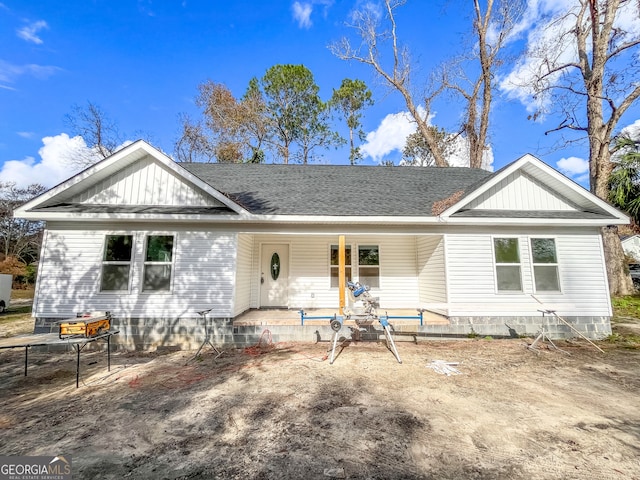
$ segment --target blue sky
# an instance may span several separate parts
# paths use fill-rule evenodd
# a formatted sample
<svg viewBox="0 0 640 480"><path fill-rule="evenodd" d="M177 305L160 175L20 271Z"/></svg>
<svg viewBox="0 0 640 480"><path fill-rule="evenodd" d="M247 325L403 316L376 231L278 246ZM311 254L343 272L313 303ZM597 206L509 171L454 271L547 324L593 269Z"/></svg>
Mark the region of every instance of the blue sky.
<svg viewBox="0 0 640 480"><path fill-rule="evenodd" d="M39 182L51 187L74 173L63 158L74 143L65 120L73 105L97 104L117 125L128 141L144 136L170 155L179 133L179 113L199 116L193 101L198 84L208 79L226 84L238 98L243 94L251 77L261 77L269 67L278 64L305 64L313 73L323 99L327 100L343 78L361 78L371 87L376 105L365 112L364 129L369 135L364 149L369 155L363 163L376 164L382 159L399 160L405 135L414 129L404 118L405 105L399 95L385 87L368 66L342 61L330 53L328 45L353 32L345 26L353 10L366 4L364 0L235 1L171 0L70 0L60 1L0 0L0 106L0 181ZM586 144L554 151L551 147L559 138L543 133L556 125L551 117L537 123L527 120L527 105L504 92L495 98L491 129L492 168L497 169L529 152L584 184ZM425 77L441 61L470 47L468 36L470 17L464 13L463 0L412 1L397 11L398 38L409 48L416 65L415 78ZM454 131L459 121L459 109L451 99L444 98L434 108L433 123ZM339 164L348 162L348 150L326 151L323 162ZM640 116L637 108L624 117L621 127L633 124Z"/></svg>

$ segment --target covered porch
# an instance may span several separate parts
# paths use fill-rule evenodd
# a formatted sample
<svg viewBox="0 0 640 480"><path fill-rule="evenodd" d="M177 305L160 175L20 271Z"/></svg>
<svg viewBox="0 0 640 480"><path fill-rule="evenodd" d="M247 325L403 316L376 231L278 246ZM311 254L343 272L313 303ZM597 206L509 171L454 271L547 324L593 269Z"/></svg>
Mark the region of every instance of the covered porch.
<svg viewBox="0 0 640 480"><path fill-rule="evenodd" d="M338 309L324 308L302 310L270 308L271 309L252 309L245 312L233 319L233 326L266 326L271 325L294 326L327 326L331 318L338 313ZM394 327L416 327L426 325L450 325L449 321L446 317L430 311L421 311L414 309L392 309L384 310L379 311L380 316L387 316ZM356 324L351 320L346 320L345 325Z"/></svg>

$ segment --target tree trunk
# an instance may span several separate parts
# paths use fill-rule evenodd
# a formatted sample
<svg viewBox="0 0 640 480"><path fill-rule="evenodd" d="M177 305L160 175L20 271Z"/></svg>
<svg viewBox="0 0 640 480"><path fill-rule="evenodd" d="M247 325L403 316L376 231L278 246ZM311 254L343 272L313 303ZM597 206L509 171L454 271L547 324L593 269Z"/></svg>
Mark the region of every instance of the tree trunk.
<svg viewBox="0 0 640 480"><path fill-rule="evenodd" d="M590 188L592 193L608 203L609 187L609 179L613 169L607 131L607 125L603 122L602 107L598 94L601 95L601 90L598 84L587 102L588 131L590 140ZM608 226L601 230L610 295L615 296L630 295L634 293L634 287L626 264L617 226ZM587 86L594 88L592 84Z"/></svg>
<svg viewBox="0 0 640 480"><path fill-rule="evenodd" d="M602 229L603 246L610 293L613 296L619 296L630 295L634 293L634 288L625 259L625 258L618 232L617 226L610 226Z"/></svg>

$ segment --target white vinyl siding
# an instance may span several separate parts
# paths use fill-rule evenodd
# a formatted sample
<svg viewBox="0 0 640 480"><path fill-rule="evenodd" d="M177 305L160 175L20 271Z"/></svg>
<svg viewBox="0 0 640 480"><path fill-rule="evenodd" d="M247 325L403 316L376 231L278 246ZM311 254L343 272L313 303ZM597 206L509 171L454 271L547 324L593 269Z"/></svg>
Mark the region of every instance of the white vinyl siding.
<svg viewBox="0 0 640 480"><path fill-rule="evenodd" d="M635 235L622 240L622 246L626 254L636 259L636 261L640 262L640 235Z"/></svg>
<svg viewBox="0 0 640 480"><path fill-rule="evenodd" d="M448 234L446 243L449 296L449 316L477 315L481 311L483 316L533 316L540 315L539 309L547 307L556 309L559 315L571 315L607 316L611 314L600 234L593 232L581 234L552 235L556 242L562 292L534 292L532 263L530 255L530 237L525 233L503 235L519 238L523 288L521 293L496 293L493 260L493 234ZM541 306L532 295L543 303Z"/></svg>
<svg viewBox="0 0 640 480"><path fill-rule="evenodd" d="M337 308L339 299L337 289L330 287L330 246L337 244L338 236L306 235L257 235L254 239L253 262L255 274L252 283L252 308L259 308L259 264L260 246L263 243L290 245L289 290L289 308ZM346 245L351 245L354 250L360 245L378 245L380 254L380 288L374 289L374 294L380 298L382 308L418 308L418 294L417 289L415 241L414 236L374 236L346 236Z"/></svg>
<svg viewBox="0 0 640 480"><path fill-rule="evenodd" d="M235 286L234 317L251 308L251 283L253 252L253 237L245 234L238 234L237 262L237 268Z"/></svg>
<svg viewBox="0 0 640 480"><path fill-rule="evenodd" d="M419 298L421 306L429 304L441 304L446 303L447 299L446 273L444 251L444 236L418 236L416 240L417 250L418 278L419 288ZM445 308L429 308L429 310L439 313L446 313Z"/></svg>
<svg viewBox="0 0 640 480"><path fill-rule="evenodd" d="M40 317L70 317L81 311L111 311L115 317L132 318L162 318L197 317L196 311L213 307L212 317L232 317L232 302L236 267L235 262L236 234L226 231L193 231L187 228L174 230L173 288L171 292L142 292L141 278L143 269L144 241L147 235L166 234L163 230L146 230L142 224L128 231L134 238L134 246L131 285L130 292L117 295L107 292L100 292L99 280L105 235L122 234L122 229L116 229L114 225L112 230L95 228L81 230L53 227L47 230L43 242L43 255L40 265L37 296L34 306L34 315Z"/></svg>
<svg viewBox="0 0 640 480"><path fill-rule="evenodd" d="M558 193L553 191L543 184L525 173L519 171L513 173L490 189L482 195L468 204L465 208L485 210L500 210L567 211L576 209L568 200L561 197Z"/></svg>
<svg viewBox="0 0 640 480"><path fill-rule="evenodd" d="M110 311L118 318L167 318L196 317L195 311L213 308L212 317L232 317L247 309L260 307L260 254L262 244L285 244L289 246L289 308L338 308L338 291L330 286L330 246L337 244L337 235L239 234L223 229L198 230L196 225L177 227L171 231L175 236L173 291L169 293L141 292L141 279L144 260L144 238L148 235L168 233L160 225L139 223L122 230L122 223L86 223L80 230L71 222L50 222L44 236L34 312L37 317L70 317L81 311ZM549 229L539 231L534 235L519 229L511 229L502 236L517 237L520 245L523 291L519 293L496 294L492 239L498 232L468 233L450 233L443 235L346 235L346 244L355 249L360 245L378 245L380 253L380 288L374 289L374 295L380 297L381 309L417 308L427 304L447 304L441 312L453 316L537 316L539 307L532 295L562 315L606 316L611 314L600 235L596 229L586 229L578 233L558 233ZM134 238L130 291L118 295L99 291L105 235L131 234ZM534 292L530 238L554 237L562 292Z"/></svg>
<svg viewBox="0 0 640 480"><path fill-rule="evenodd" d="M195 187L178 178L176 174L151 158L147 157L125 168L113 175L93 185L86 190L72 197L71 202L90 204L128 205L145 205L168 206L172 205L207 206L221 206L220 202Z"/></svg>

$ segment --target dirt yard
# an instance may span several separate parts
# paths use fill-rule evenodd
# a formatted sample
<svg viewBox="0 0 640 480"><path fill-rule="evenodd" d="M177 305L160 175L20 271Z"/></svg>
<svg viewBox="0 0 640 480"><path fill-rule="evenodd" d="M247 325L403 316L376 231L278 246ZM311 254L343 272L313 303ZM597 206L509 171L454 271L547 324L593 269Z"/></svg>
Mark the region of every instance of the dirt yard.
<svg viewBox="0 0 640 480"><path fill-rule="evenodd" d="M399 364L383 343L349 344L330 366L327 356L329 344L279 344L227 352L215 361L211 350L189 362L194 352L138 355L119 353L112 355L112 370L107 373L105 352L86 352L81 355L81 386L75 389L75 353L30 353L29 376L23 377L23 350L0 351L0 455L72 455L74 478L87 479L268 479L283 478L296 479L640 479L640 351L600 344L607 351L603 355L585 342L559 343L571 356L544 347L538 354L527 349L525 340L477 340L397 342L403 364ZM459 375L446 376L429 367L434 359L458 363Z"/></svg>

